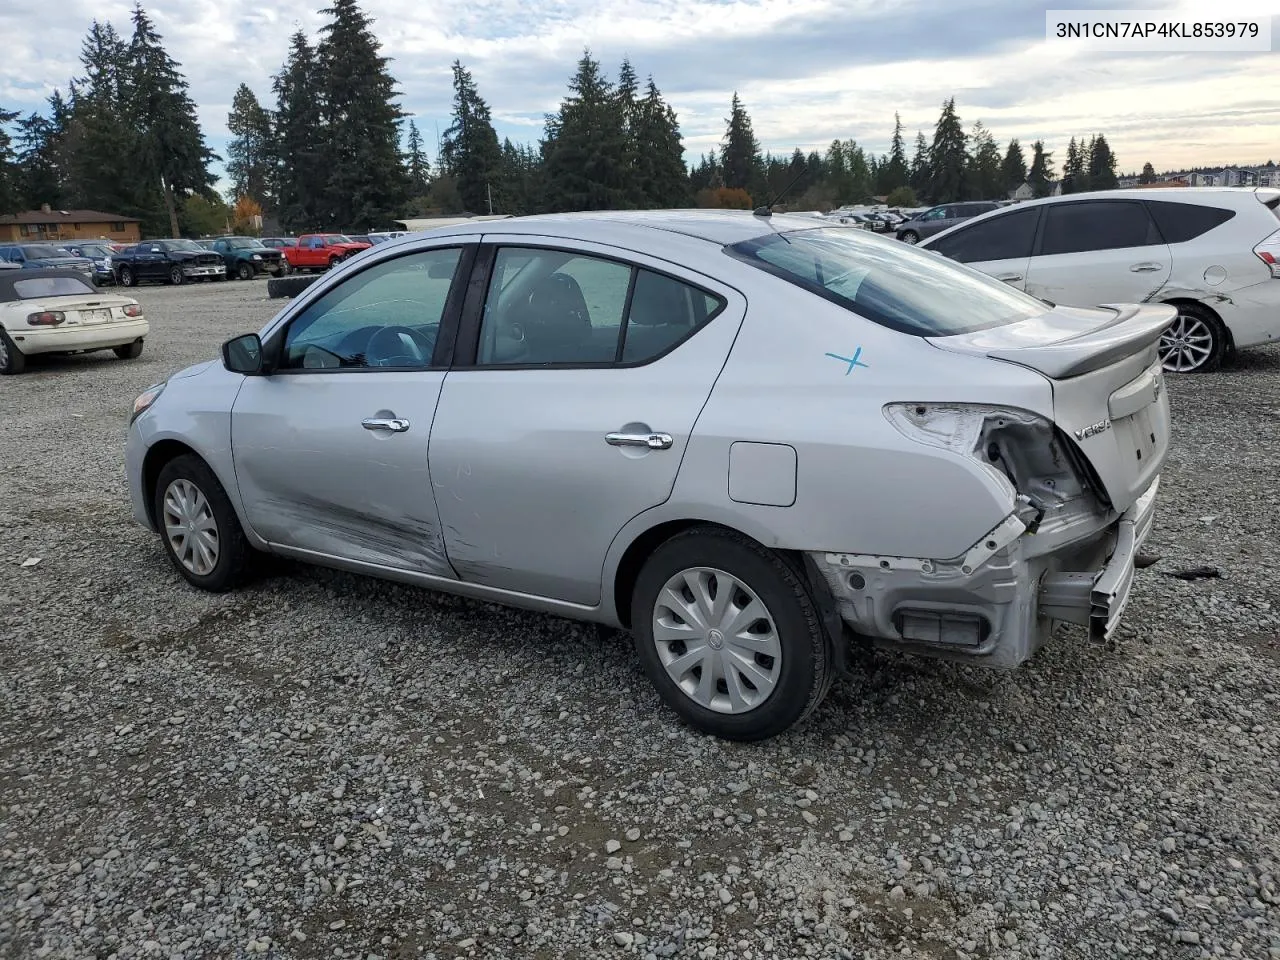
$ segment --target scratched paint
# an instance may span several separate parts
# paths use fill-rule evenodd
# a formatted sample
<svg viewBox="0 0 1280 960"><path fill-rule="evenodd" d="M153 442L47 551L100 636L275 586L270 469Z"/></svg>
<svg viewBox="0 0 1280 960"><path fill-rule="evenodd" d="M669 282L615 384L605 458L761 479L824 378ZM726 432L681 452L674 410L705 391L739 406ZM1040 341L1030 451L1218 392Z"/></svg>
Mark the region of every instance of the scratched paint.
<svg viewBox="0 0 1280 960"><path fill-rule="evenodd" d="M847 357L831 352L827 352L825 356L839 360L846 363L847 367L845 375L849 375L855 367L860 367L867 368L869 365L861 361L862 347L858 346L855 350L852 357Z"/></svg>

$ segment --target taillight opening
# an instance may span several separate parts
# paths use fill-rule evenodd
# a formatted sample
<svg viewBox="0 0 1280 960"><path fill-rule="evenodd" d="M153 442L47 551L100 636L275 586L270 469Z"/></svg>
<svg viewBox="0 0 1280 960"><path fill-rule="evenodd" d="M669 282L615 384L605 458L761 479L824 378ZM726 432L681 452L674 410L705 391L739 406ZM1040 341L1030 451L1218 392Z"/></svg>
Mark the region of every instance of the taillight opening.
<svg viewBox="0 0 1280 960"><path fill-rule="evenodd" d="M137 304L129 304L123 307L123 312L126 317L137 317L141 316L143 312L141 306Z"/></svg>
<svg viewBox="0 0 1280 960"><path fill-rule="evenodd" d="M1259 244L1252 249L1255 254L1268 268L1271 278L1280 279L1280 230L1269 236Z"/></svg>
<svg viewBox="0 0 1280 960"><path fill-rule="evenodd" d="M65 314L58 311L46 311L30 314L27 318L28 324L34 326L55 326L65 322Z"/></svg>

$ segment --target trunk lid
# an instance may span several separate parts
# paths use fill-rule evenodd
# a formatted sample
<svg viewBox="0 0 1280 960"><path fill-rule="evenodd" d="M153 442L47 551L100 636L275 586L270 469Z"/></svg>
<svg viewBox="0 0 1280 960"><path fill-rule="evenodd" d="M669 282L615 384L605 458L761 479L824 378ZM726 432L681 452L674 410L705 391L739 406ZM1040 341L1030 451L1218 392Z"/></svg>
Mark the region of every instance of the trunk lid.
<svg viewBox="0 0 1280 960"><path fill-rule="evenodd" d="M124 313L124 306L137 302L131 298L119 296L64 296L22 300L23 315L51 311L62 312L66 318L59 328L73 326L91 326L108 323L138 320L142 317L127 317Z"/></svg>
<svg viewBox="0 0 1280 960"><path fill-rule="evenodd" d="M1030 320L957 336L930 338L932 344L942 349L1025 366L1045 376L1052 385L1055 422L1091 465L1098 486L1119 513L1132 506L1158 475L1167 453L1170 436L1170 415L1162 368L1156 349L1159 336L1177 314L1175 308L1165 305L1110 304L1090 309L1059 307Z"/></svg>

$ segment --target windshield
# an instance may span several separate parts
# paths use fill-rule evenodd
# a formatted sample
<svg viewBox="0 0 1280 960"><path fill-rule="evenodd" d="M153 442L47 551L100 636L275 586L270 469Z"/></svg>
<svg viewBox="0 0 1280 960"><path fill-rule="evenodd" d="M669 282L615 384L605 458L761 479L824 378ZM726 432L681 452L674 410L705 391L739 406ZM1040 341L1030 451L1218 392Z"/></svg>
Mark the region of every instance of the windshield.
<svg viewBox="0 0 1280 960"><path fill-rule="evenodd" d="M170 240L160 241L155 244L168 251L183 251L203 253L208 251L203 247L191 240Z"/></svg>
<svg viewBox="0 0 1280 960"><path fill-rule="evenodd" d="M94 245L86 244L80 246L80 252L87 257L104 258L111 255L111 251L106 248L99 245Z"/></svg>
<svg viewBox="0 0 1280 960"><path fill-rule="evenodd" d="M35 277L14 281L13 288L20 299L30 299L60 296L77 296L96 293L95 289L84 281L71 277Z"/></svg>
<svg viewBox="0 0 1280 960"><path fill-rule="evenodd" d="M882 326L917 336L950 336L996 327L1044 314L1048 305L999 281L934 254L858 231L821 228L781 234L774 233L726 247L729 254L838 304Z"/></svg>
<svg viewBox="0 0 1280 960"><path fill-rule="evenodd" d="M68 253L48 244L34 244L30 245L25 245L21 248L26 259L35 259L58 258L70 256Z"/></svg>
<svg viewBox="0 0 1280 960"><path fill-rule="evenodd" d="M237 238L226 241L229 249L262 249L264 245L255 239L249 238Z"/></svg>

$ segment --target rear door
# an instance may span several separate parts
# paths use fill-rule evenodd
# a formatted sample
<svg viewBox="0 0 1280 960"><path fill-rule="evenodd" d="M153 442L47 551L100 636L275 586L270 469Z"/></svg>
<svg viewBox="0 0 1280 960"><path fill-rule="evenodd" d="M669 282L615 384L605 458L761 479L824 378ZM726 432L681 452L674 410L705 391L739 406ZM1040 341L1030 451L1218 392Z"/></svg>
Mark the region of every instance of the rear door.
<svg viewBox="0 0 1280 960"><path fill-rule="evenodd" d="M1163 287L1171 272L1171 255L1144 203L1134 200L1082 200L1045 204L1037 248L1027 269L1026 290L1037 297L1069 306L1091 306L1107 303L1139 303Z"/></svg>
<svg viewBox="0 0 1280 960"><path fill-rule="evenodd" d="M587 605L598 604L605 554L616 535L634 516L668 499L694 424L724 364L746 309L743 295L703 275L660 260L630 254L622 261L615 247L552 238L486 235L487 269L473 284L453 366L444 383L431 438L430 466L449 559L464 581Z"/></svg>
<svg viewBox="0 0 1280 960"><path fill-rule="evenodd" d="M970 224L962 225L952 233L928 242L926 248L977 269L1018 289L1025 289L1026 276L1042 207L1024 207Z"/></svg>

